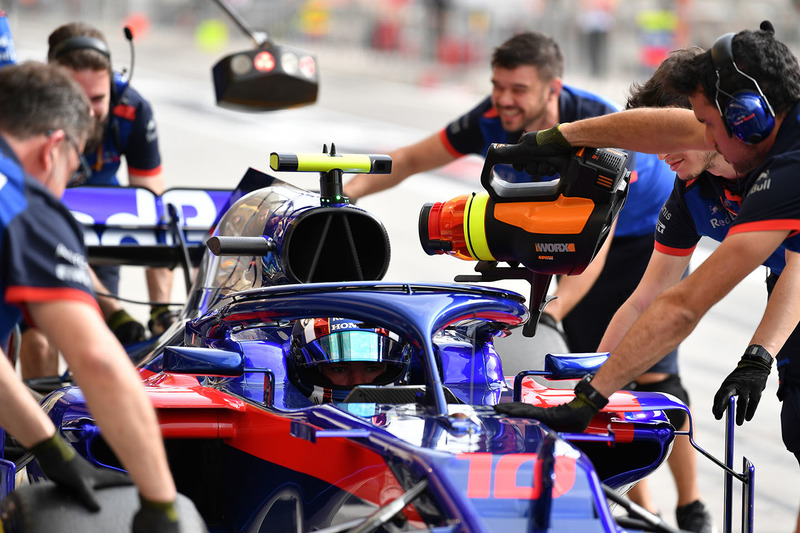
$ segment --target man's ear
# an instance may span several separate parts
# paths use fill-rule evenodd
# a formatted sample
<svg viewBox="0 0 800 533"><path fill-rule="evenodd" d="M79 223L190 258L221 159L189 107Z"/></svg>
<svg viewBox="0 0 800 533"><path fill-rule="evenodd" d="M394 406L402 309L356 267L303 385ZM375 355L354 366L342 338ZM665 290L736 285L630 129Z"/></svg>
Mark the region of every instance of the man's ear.
<svg viewBox="0 0 800 533"><path fill-rule="evenodd" d="M55 158L53 154L65 138L64 130L56 130L47 136L43 142L38 144L36 155L36 162L39 166L40 176L46 177L52 174L55 163ZM38 177L35 171L29 173L35 177Z"/></svg>
<svg viewBox="0 0 800 533"><path fill-rule="evenodd" d="M37 156L37 162L41 165L42 175L47 176L51 174L54 163L54 159L53 154L56 149L65 138L65 134L63 130L56 130L46 137L44 142L39 145Z"/></svg>
<svg viewBox="0 0 800 533"><path fill-rule="evenodd" d="M563 82L561 78L555 78L550 81L550 94L557 98L558 98L563 87Z"/></svg>

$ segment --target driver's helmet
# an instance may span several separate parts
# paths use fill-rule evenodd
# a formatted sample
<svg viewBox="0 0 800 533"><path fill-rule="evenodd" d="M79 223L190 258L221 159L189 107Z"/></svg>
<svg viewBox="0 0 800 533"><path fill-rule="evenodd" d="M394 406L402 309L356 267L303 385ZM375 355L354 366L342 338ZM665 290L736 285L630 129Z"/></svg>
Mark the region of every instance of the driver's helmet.
<svg viewBox="0 0 800 533"><path fill-rule="evenodd" d="M389 330L346 318L310 318L297 320L293 326L290 353L287 363L287 374L292 383L307 397L318 404L344 400L354 386L362 384L387 385L400 382L406 375L410 359L410 346L395 333ZM371 372L369 381L342 383L335 383L339 377L335 372L346 372L350 366L362 368ZM334 381L328 376L334 375Z"/></svg>

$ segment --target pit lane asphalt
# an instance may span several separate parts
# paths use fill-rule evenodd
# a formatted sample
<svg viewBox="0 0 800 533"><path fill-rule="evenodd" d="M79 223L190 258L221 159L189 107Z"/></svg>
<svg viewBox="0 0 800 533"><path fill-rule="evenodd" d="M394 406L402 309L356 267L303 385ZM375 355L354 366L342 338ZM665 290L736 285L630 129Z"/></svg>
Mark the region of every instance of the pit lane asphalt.
<svg viewBox="0 0 800 533"><path fill-rule="evenodd" d="M489 89L489 69L475 69L424 87L417 82L430 74L430 66L408 62L395 62L360 50L320 49L312 43L285 43L306 47L318 56L321 80L319 102L315 106L266 114L244 114L215 108L209 67L225 54L252 46L247 39L234 37L225 49L207 53L196 49L189 35L157 27L137 43L133 85L152 101L159 129L166 186L233 187L249 165L268 172L268 158L271 151L319 152L323 143L335 142L340 153L381 153L425 137L477 103ZM724 424L711 416L711 401L720 383L734 367L759 320L766 300L763 269L759 269L709 312L693 334L681 346L682 377L694 404L696 442L717 457L724 457ZM393 257L387 280L450 281L454 275L472 272L472 264L445 257L429 257L419 249L416 218L423 202L441 201L479 188L480 160L470 158L442 170L413 177L395 188L363 199L357 204L382 218L390 235ZM779 428L779 403L776 398L777 376L773 371L754 420L736 430L735 469L741 468L742 454L756 465L756 530L760 532L790 531L794 526L800 490L800 472L794 458L783 448ZM46 35L65 19L54 14L20 12L12 24L19 59L44 59ZM722 529L722 470L703 458L698 458L699 481L703 498L710 507L718 528ZM565 81L622 102L632 79L594 80L569 72ZM666 520L674 525L675 491L666 466L651 476L650 486ZM92 20L108 34L116 69L128 65L128 49L118 29ZM122 296L145 299L144 277L136 268L123 268ZM279 175L298 186L314 187L315 176ZM181 273L176 273L172 301L182 301L185 295ZM147 307L129 306L133 314L146 323ZM714 248L702 241L693 265ZM503 286L527 294L524 284L503 282ZM735 486L734 524L738 524L739 491ZM534 342L530 353L548 351Z"/></svg>

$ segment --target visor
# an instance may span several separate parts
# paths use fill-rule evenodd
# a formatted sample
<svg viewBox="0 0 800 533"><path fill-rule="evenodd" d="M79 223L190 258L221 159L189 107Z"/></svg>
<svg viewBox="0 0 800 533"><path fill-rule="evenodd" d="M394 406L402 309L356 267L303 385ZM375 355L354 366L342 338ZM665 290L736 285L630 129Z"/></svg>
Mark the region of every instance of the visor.
<svg viewBox="0 0 800 533"><path fill-rule="evenodd" d="M347 330L333 333L309 342L301 349L305 356L305 364L310 366L321 363L332 363L358 361L371 362L386 362L399 363L403 362L403 353L399 348L396 340L372 330Z"/></svg>

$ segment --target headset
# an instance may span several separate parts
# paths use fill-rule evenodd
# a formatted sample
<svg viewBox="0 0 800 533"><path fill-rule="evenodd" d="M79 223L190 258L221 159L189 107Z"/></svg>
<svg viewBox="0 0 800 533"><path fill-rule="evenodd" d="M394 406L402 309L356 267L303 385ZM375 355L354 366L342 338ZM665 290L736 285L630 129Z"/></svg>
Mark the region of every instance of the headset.
<svg viewBox="0 0 800 533"><path fill-rule="evenodd" d="M107 44L101 39L90 36L75 36L66 39L53 48L51 60L55 60L64 55L72 51L86 49L96 51L111 60L111 55ZM112 106L121 101L130 84L132 78L134 61L133 34L129 27L125 25L124 30L124 34L130 45L130 52L131 58L129 71L126 77L126 82L122 90L117 94L114 77L112 73L111 86ZM125 68L121 73L125 74Z"/></svg>
<svg viewBox="0 0 800 533"><path fill-rule="evenodd" d="M52 52L52 59L57 59L61 56L74 50L87 49L95 50L110 60L110 52L106 44L103 40L89 36L77 36L68 38L56 45Z"/></svg>
<svg viewBox="0 0 800 533"><path fill-rule="evenodd" d="M111 61L111 57L109 49L106 43L101 39L95 37L85 36L76 36L68 38L58 44L53 48L50 60L56 60L61 56L72 51L79 50L93 50L103 55ZM112 110L116 104L123 101L123 98L130 84L132 77L135 57L133 43L133 34L129 26L124 26L124 34L130 45L130 68L125 80L125 84L121 91L117 91L115 79L115 75L112 68L110 90ZM110 121L109 124L118 150L120 150L120 137L119 126L116 121Z"/></svg>
<svg viewBox="0 0 800 533"><path fill-rule="evenodd" d="M734 33L727 33L718 38L711 49L711 56L716 72L716 89L715 102L729 137L734 135L746 144L756 144L767 138L775 126L775 114L773 109L756 80L739 69L734 60L732 48ZM740 90L730 94L724 91L721 86L720 70L732 66L739 75L748 79L754 86L757 92L750 90ZM720 93L726 96L730 99L723 109L720 103Z"/></svg>

